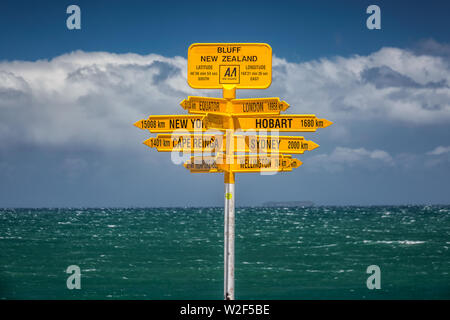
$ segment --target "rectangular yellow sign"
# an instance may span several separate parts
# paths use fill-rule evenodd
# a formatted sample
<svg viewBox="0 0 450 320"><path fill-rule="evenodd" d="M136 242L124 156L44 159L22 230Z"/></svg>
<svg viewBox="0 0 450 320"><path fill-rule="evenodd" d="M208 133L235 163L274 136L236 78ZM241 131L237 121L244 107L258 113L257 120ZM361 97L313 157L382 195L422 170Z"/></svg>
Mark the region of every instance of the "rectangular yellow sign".
<svg viewBox="0 0 450 320"><path fill-rule="evenodd" d="M332 122L326 119L320 119L313 115L263 115L241 116L234 117L224 116L220 114L208 114L204 120L205 124L209 129L224 130L228 129L241 130L269 131L292 132L314 132L319 128L325 128L332 124Z"/></svg>
<svg viewBox="0 0 450 320"><path fill-rule="evenodd" d="M226 158L223 154L216 157L191 157L191 159L184 164L184 167L194 173L207 172L211 173L228 171L235 172L269 172L292 171L293 168L299 167L302 163L300 160L293 158L289 155L280 155L275 156L261 155L240 155L234 156L232 163L226 165Z"/></svg>
<svg viewBox="0 0 450 320"><path fill-rule="evenodd" d="M268 44L262 43L195 43L190 46L188 50L188 69L187 80L189 85L194 88L203 89L219 89L226 85L231 85L241 89L264 89L270 86L272 79L272 49Z"/></svg>
<svg viewBox="0 0 450 320"><path fill-rule="evenodd" d="M271 98L238 99L231 99L231 109L227 110L227 99L221 98L199 97L193 96L189 96L188 99L184 99L180 104L187 111L192 114L217 113L231 113L235 115L262 114L260 113L271 114L280 114L281 111L285 111L289 108L289 104L277 97Z"/></svg>

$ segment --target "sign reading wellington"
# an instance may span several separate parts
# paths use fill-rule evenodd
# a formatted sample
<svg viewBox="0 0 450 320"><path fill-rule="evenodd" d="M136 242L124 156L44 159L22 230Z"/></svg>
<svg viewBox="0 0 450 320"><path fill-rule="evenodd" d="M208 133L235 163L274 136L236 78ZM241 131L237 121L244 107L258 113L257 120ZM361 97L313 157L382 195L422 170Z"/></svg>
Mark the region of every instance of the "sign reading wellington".
<svg viewBox="0 0 450 320"><path fill-rule="evenodd" d="M272 79L272 49L268 44L262 43L234 43L230 44L210 43L197 43L191 45L188 50L188 69L187 80L190 86L194 88L213 89L221 89L225 85L232 85L239 89L264 89L270 86Z"/></svg>

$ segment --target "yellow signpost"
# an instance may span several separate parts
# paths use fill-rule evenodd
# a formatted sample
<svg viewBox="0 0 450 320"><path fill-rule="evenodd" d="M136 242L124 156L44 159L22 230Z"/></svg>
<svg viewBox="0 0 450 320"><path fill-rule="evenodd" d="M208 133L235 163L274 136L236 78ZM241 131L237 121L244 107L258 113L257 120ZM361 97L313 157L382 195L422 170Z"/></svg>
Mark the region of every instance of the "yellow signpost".
<svg viewBox="0 0 450 320"><path fill-rule="evenodd" d="M272 79L272 48L266 43L195 43L188 48L188 64L187 81L192 88L205 89L223 89L223 98L199 97L191 96L179 103L190 115L154 115L136 122L134 126L161 135L145 140L144 144L163 152L187 152L200 155L191 157L183 166L193 173L224 173L225 192L224 229L224 299L231 300L235 299L234 284L235 199L235 173L252 172L286 172L303 165L300 160L294 158L289 154L301 154L319 147L315 142L306 140L300 136L279 136L277 132L314 132L318 129L328 127L332 122L312 114L279 114L289 108L289 104L279 98L236 99L236 89L263 89L270 86ZM260 136L259 132L272 133ZM215 134L204 131L214 131L219 133ZM237 130L244 133L236 135ZM252 134L244 134L249 130Z"/></svg>

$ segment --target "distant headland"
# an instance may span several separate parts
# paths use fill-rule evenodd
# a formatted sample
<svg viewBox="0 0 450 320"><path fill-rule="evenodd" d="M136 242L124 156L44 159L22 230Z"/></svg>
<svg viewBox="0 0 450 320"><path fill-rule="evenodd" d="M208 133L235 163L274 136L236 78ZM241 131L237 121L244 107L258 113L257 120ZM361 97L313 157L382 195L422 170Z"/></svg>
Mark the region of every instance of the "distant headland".
<svg viewBox="0 0 450 320"><path fill-rule="evenodd" d="M310 201L280 201L282 202L276 201L270 201L268 202L264 202L262 206L265 207L310 207L315 206L314 202Z"/></svg>

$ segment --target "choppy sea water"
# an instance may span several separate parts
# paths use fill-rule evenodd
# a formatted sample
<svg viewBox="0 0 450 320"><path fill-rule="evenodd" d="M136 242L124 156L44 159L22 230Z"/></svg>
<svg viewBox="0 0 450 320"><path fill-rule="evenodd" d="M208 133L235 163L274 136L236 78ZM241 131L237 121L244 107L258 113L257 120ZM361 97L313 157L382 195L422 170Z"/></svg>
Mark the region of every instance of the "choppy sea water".
<svg viewBox="0 0 450 320"><path fill-rule="evenodd" d="M164 208L134 209L0 209L0 298L5 299L223 299L223 208ZM450 206L411 206L383 207L254 208L236 208L236 299L450 299ZM81 270L81 290L68 290L66 284L67 276L66 269L69 265L78 265ZM365 283L370 275L365 272L369 265L379 265L381 272L381 289L369 290Z"/></svg>

